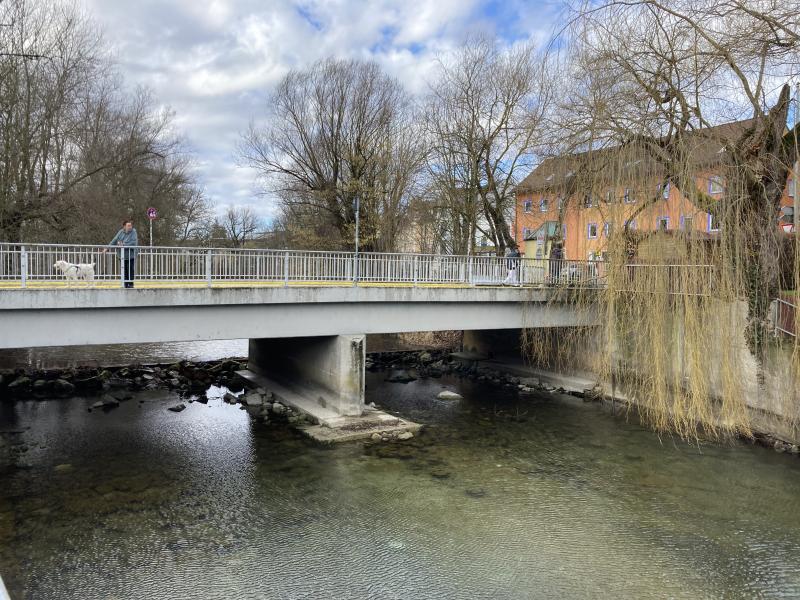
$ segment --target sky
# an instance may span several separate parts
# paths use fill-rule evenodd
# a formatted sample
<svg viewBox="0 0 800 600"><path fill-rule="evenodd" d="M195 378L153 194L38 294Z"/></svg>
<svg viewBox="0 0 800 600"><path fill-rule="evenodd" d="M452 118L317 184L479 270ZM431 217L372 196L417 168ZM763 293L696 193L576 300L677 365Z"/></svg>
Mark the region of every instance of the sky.
<svg viewBox="0 0 800 600"><path fill-rule="evenodd" d="M505 44L547 37L562 8L560 0L512 0L496 1L460 0L314 0L299 2L280 0L85 0L87 11L101 27L128 86L144 85L151 89L159 103L175 111L175 125L194 156L197 177L219 213L228 205L252 207L267 225L275 209L273 200L261 194L255 171L237 164L236 145L250 121L263 122L268 116L268 100L271 90L290 69L302 68L326 57L373 59L414 93L424 92L438 56L450 51L472 32L494 34Z"/></svg>

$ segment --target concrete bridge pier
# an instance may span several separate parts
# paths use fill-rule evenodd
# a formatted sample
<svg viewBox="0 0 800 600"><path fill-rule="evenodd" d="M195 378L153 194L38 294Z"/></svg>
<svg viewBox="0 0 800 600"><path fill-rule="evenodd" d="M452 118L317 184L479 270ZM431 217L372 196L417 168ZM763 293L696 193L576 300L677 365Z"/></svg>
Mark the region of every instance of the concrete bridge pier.
<svg viewBox="0 0 800 600"><path fill-rule="evenodd" d="M248 370L269 381L266 385L286 401L323 422L340 417L360 416L364 412L365 384L365 335L336 335L332 336L249 339Z"/></svg>

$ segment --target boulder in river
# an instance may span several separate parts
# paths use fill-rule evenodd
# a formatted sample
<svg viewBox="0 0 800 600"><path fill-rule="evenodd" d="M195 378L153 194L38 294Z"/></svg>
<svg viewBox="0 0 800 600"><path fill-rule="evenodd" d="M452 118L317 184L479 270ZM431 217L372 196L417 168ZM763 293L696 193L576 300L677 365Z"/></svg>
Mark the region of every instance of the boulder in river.
<svg viewBox="0 0 800 600"><path fill-rule="evenodd" d="M53 383L53 391L56 395L61 396L69 396L73 394L76 387L71 383L63 379L56 379Z"/></svg>
<svg viewBox="0 0 800 600"><path fill-rule="evenodd" d="M438 394L436 398L443 400L459 400L463 398L460 394L449 390L444 390Z"/></svg>
<svg viewBox="0 0 800 600"><path fill-rule="evenodd" d="M242 399L242 403L247 406L254 407L261 406L264 400L264 396L257 391L253 391L255 392L250 392L244 395Z"/></svg>
<svg viewBox="0 0 800 600"><path fill-rule="evenodd" d="M31 389L32 383L31 379L27 377L23 376L16 379L8 385L8 389L11 394L15 396L25 396L29 394Z"/></svg>
<svg viewBox="0 0 800 600"><path fill-rule="evenodd" d="M174 406L168 407L168 410L174 412L179 412L183 411L186 407L185 403L180 403Z"/></svg>
<svg viewBox="0 0 800 600"><path fill-rule="evenodd" d="M402 369L398 369L392 371L386 380L387 382L406 383L417 380L418 379L406 370Z"/></svg>

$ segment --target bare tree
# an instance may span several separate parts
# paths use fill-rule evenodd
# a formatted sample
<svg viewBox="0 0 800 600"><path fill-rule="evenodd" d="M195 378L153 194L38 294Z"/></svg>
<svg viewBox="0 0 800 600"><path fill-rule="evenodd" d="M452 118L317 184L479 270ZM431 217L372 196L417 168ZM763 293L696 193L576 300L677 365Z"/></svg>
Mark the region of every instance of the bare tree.
<svg viewBox="0 0 800 600"><path fill-rule="evenodd" d="M223 218L220 223L226 237L233 246L233 247L240 248L244 247L247 241L252 239L259 230L260 224L258 218L250 206L230 206L227 209Z"/></svg>
<svg viewBox="0 0 800 600"><path fill-rule="evenodd" d="M270 101L271 110L269 127L252 126L242 139L240 154L245 163L257 169L264 178L269 192L276 195L283 205L291 208L285 215L312 213L317 220L329 224L337 239L324 240L329 247L351 247L354 234L356 200L360 205L362 246L366 249L392 249L404 222L405 212L422 164L422 144L416 129L412 99L396 80L384 74L375 63L329 59L315 64L308 69L292 71L282 80Z"/></svg>
<svg viewBox="0 0 800 600"><path fill-rule="evenodd" d="M541 61L532 45L522 45L503 51L494 39L479 37L470 39L453 55L443 59L428 98L425 120L431 145L428 161L432 200L436 211L449 216L448 234L453 252L471 252L476 231L480 230L500 252L517 245L510 233L509 221L514 211L514 187L532 165L534 148L550 93Z"/></svg>
<svg viewBox="0 0 800 600"><path fill-rule="evenodd" d="M201 239L207 236L212 220L212 209L202 190L196 187L186 190L179 199L176 224L175 239L180 242L186 242L193 239Z"/></svg>
<svg viewBox="0 0 800 600"><path fill-rule="evenodd" d="M105 238L123 217L143 215L147 205L158 205L165 225L156 230L163 239L172 241L174 208L194 184L180 140L170 133L171 112L157 109L150 93L142 89L131 92L122 88L97 27L71 4L48 0L33 2L6 0L0 7L0 47L0 73L0 239L18 241L22 239L51 239L55 235L65 241L95 241Z"/></svg>

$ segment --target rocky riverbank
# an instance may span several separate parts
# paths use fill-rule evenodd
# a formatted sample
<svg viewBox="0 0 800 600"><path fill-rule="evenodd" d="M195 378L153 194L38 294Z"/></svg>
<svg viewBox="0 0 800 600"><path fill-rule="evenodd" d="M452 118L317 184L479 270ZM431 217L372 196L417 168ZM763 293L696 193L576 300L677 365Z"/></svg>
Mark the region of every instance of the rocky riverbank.
<svg viewBox="0 0 800 600"><path fill-rule="evenodd" d="M97 368L81 367L77 368L40 370L34 369L0 370L0 399L45 399L64 398L76 395L86 395L147 390L169 389L187 397L192 395L201 400L211 385L227 388L236 393L244 390L244 383L235 375L236 371L247 367L245 359L229 359L216 361L197 363L189 361L182 361L166 365L134 365L123 367Z"/></svg>
<svg viewBox="0 0 800 600"><path fill-rule="evenodd" d="M181 402L167 408L177 413L193 402L208 403L207 393L212 386L228 390L223 397L229 404L241 404L251 415L264 421L277 418L295 424L303 424L304 416L276 401L268 390L258 389L245 391L246 383L235 372L246 368L246 358L233 358L215 361L195 362L186 360L163 365L133 365L122 367L97 368L85 367L62 369L0 369L0 399L5 401L24 400L49 400L79 395L99 398L90 408L108 410L133 397L132 392L155 390L171 390L179 395ZM598 388L575 391L552 386L535 377L519 377L474 360L466 359L447 350L373 352L367 356L365 367L370 371L385 372L387 382L406 384L415 380L453 375L525 394L542 393L567 394L581 398L585 401L607 401ZM756 433L750 442L782 452L800 455L800 447L766 434ZM439 399L458 400L458 394L447 393Z"/></svg>

